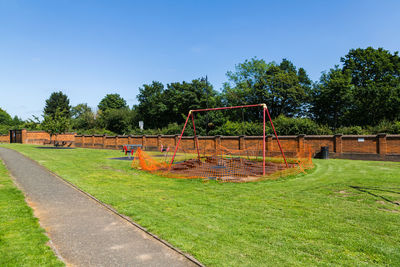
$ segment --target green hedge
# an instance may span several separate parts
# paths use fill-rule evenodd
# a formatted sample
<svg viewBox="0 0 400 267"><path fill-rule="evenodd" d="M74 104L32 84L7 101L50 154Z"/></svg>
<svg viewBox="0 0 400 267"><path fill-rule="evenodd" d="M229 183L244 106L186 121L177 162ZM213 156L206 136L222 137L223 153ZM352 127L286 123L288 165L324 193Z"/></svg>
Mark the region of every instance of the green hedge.
<svg viewBox="0 0 400 267"><path fill-rule="evenodd" d="M289 118L282 115L273 120L276 130L279 135L297 135L301 134L312 135L331 135L337 133L349 135L362 135L383 133L394 134L400 134L400 121L392 122L384 121L373 127L370 126L366 127L357 126L341 127L333 130L324 125L320 125L308 118ZM263 134L262 122L239 122L227 120L220 125L213 126L213 129L208 129L208 136L218 135L233 136L245 135L252 136L258 136ZM169 135L180 134L184 124L171 123L167 127L156 129L149 129L141 130L135 127L124 134L143 135L155 135L162 134ZM102 128L95 128L85 130L81 129L75 130L78 134L98 134L117 135L113 132ZM0 125L0 134L8 134L9 130L16 127L7 125ZM185 136L194 135L191 121L185 131ZM20 128L26 128L29 130L39 130L41 126L29 127L31 125L21 125ZM266 134L273 134L269 120L266 123ZM206 130L199 127L197 133L201 132L205 134Z"/></svg>

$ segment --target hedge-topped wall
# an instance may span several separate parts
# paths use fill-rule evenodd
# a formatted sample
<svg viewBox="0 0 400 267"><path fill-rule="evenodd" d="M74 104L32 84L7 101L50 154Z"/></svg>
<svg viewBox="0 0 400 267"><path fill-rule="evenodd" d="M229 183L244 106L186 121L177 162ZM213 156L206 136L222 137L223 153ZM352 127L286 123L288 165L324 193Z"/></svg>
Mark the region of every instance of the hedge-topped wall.
<svg viewBox="0 0 400 267"><path fill-rule="evenodd" d="M332 158L364 159L375 160L385 160L400 161L400 135L392 135L381 134L377 135L313 135L279 136L283 149L288 156L294 156L299 153L310 152L314 156L318 156L322 146L328 146ZM119 149L126 144L139 144L146 150L159 150L161 146L174 148L178 141L180 135L153 135L131 136L79 135L75 135L75 147ZM213 136L211 137L198 137L199 147L203 149L210 150L214 149L220 145L229 149L239 150L249 148L255 148L262 151L262 136ZM266 137L266 151L268 156L276 156L280 153L275 137L271 135ZM188 150L195 150L195 137L183 137L181 141L182 147Z"/></svg>
<svg viewBox="0 0 400 267"><path fill-rule="evenodd" d="M379 134L377 135L315 135L279 136L284 152L290 157L303 152L310 152L314 156L318 156L322 146L329 146L330 157L335 158L372 160L381 160L400 161L400 135L393 135ZM180 135L122 135L118 136L96 135L77 135L74 133L67 133L53 137L53 140L64 141L71 146L89 148L114 149L121 149L124 144L139 144L146 150L158 150L161 146L174 148L178 141ZM229 149L240 150L251 148L262 151L262 136L209 136L207 137L198 137L199 146L203 149L212 150L221 145ZM44 144L49 143L50 137L46 132L40 131L30 131L22 130L22 142L29 144ZM280 152L275 137L269 134L266 138L266 152L268 156L277 156ZM188 150L195 150L195 137L183 136L181 143L182 147ZM9 143L9 135L0 135L0 142Z"/></svg>

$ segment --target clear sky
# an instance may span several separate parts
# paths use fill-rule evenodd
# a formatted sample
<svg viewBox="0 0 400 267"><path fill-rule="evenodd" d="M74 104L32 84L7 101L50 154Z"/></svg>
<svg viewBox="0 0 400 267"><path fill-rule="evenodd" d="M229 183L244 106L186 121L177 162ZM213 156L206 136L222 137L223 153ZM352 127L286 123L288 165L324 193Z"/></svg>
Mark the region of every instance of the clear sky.
<svg viewBox="0 0 400 267"><path fill-rule="evenodd" d="M155 80L165 83L190 80L207 75L214 88L219 90L226 79L226 72L234 69L235 65L253 57L261 58L267 61L280 61L283 57L291 60L296 66L305 68L311 79L315 81L319 79L321 72L333 67L351 48L382 47L392 52L400 50L400 0L372 0L259 1L185 0L179 1L99 1L73 0L39 1L0 0L0 106L11 114L26 119L34 115L41 115L45 102L52 92L61 90L69 96L72 105L87 103L94 108L107 93L118 93L125 98L130 106L135 104L139 87Z"/></svg>

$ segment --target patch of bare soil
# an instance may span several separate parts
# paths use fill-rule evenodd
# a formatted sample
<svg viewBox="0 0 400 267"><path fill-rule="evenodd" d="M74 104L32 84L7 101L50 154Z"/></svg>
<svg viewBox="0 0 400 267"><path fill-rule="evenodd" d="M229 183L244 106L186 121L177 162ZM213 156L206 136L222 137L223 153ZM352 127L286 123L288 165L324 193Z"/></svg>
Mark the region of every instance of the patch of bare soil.
<svg viewBox="0 0 400 267"><path fill-rule="evenodd" d="M400 211L398 210L384 209L380 209L380 210L388 212L400 214Z"/></svg>
<svg viewBox="0 0 400 267"><path fill-rule="evenodd" d="M229 158L207 157L203 160L193 159L178 163L173 165L170 171L173 174L189 177L206 178L211 180L215 180L237 182L245 182L257 180L263 175L263 163L260 161L255 161L242 158ZM286 165L281 163L266 162L265 167L266 175L270 175L276 172L281 171L286 169ZM293 168L297 164L289 164L289 168Z"/></svg>
<svg viewBox="0 0 400 267"><path fill-rule="evenodd" d="M351 196L352 193L350 192L344 191L346 190L342 190L335 193L338 193L340 197L347 197Z"/></svg>

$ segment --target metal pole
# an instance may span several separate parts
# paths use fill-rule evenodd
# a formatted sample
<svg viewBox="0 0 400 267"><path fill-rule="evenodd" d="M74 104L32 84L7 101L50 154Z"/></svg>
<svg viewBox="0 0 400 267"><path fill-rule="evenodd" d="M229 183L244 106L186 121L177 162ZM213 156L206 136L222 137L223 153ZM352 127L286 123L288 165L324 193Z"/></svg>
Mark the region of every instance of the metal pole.
<svg viewBox="0 0 400 267"><path fill-rule="evenodd" d="M182 137L186 127L187 123L192 112L193 111L189 111L189 113L187 117L182 131L179 139L175 149L174 154L172 158L171 162L169 166L169 170L170 169L173 163L174 159L176 155L177 150Z"/></svg>
<svg viewBox="0 0 400 267"><path fill-rule="evenodd" d="M239 108L252 107L259 107L265 105L263 104L257 104L253 105L248 105L236 106L226 107L214 108L210 108L202 109L192 110L192 112L210 111L214 110L218 110L233 109Z"/></svg>
<svg viewBox="0 0 400 267"><path fill-rule="evenodd" d="M266 147L265 138L265 113L266 107L263 107L263 176L265 176L265 151Z"/></svg>
<svg viewBox="0 0 400 267"><path fill-rule="evenodd" d="M283 157L287 168L288 168L288 163L287 163L285 155L283 151L278 137L274 126L268 109L265 105L265 110L266 108L267 112L270 122L271 125L277 140L277 142Z"/></svg>
<svg viewBox="0 0 400 267"><path fill-rule="evenodd" d="M208 79L207 74L205 79L206 85L206 93L207 97L206 102L206 108L209 108L209 98L208 83ZM208 136L208 131L209 117L207 112L206 117L206 136Z"/></svg>
<svg viewBox="0 0 400 267"><path fill-rule="evenodd" d="M194 121L194 117L193 113L191 113L192 123L193 123L194 135L196 146L198 157L199 161L200 159L199 148L198 141L196 133L196 130Z"/></svg>

